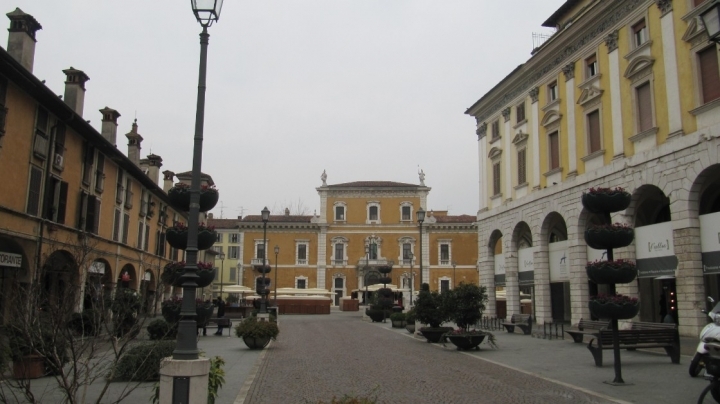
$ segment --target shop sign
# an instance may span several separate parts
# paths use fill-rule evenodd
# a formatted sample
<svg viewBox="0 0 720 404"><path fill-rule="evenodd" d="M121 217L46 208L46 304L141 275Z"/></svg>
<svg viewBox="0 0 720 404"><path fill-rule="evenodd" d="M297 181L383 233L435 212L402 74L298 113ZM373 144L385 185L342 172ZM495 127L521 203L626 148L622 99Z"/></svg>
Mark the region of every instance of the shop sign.
<svg viewBox="0 0 720 404"><path fill-rule="evenodd" d="M534 252L538 249L535 247L531 247L527 248L521 249L518 252L518 281L519 285L530 285L534 284Z"/></svg>
<svg viewBox="0 0 720 404"><path fill-rule="evenodd" d="M548 244L549 256L550 282L564 282L569 281L569 270L567 249L568 243L567 241L559 241L561 242L550 243Z"/></svg>
<svg viewBox="0 0 720 404"><path fill-rule="evenodd" d="M504 286L506 282L505 277L505 259L502 253L494 256L494 261L495 283L496 286Z"/></svg>
<svg viewBox="0 0 720 404"><path fill-rule="evenodd" d="M105 272L105 264L102 262L94 261L90 266L88 270L89 273L100 274L104 274Z"/></svg>
<svg viewBox="0 0 720 404"><path fill-rule="evenodd" d="M0 267L7 267L20 268L22 264L22 256L19 254L4 252L0 251Z"/></svg>
<svg viewBox="0 0 720 404"><path fill-rule="evenodd" d="M720 212L713 213L699 216L701 237L701 246L703 270L704 274L716 274L720 273Z"/></svg>
<svg viewBox="0 0 720 404"><path fill-rule="evenodd" d="M588 246L587 249L587 260L588 262L599 261L607 261L607 250L595 249L592 248Z"/></svg>
<svg viewBox="0 0 720 404"><path fill-rule="evenodd" d="M634 229L636 250L636 260L639 278L655 278L661 276L675 276L675 271L679 262L674 252L673 231L671 221L657 224L639 227Z"/></svg>

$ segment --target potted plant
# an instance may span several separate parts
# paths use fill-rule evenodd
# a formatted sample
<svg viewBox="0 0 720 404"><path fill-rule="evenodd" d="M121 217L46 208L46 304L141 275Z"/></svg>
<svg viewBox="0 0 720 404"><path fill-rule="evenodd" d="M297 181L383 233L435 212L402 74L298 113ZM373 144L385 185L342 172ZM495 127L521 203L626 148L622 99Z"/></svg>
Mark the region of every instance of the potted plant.
<svg viewBox="0 0 720 404"><path fill-rule="evenodd" d="M420 291L415 301L416 321L429 325L429 327L423 327L419 330L429 343L434 342L440 342L443 338L444 334L451 330L453 327L440 327L444 322L448 320L450 312L448 305L447 293L441 294L436 291L431 292L426 289Z"/></svg>
<svg viewBox="0 0 720 404"><path fill-rule="evenodd" d="M185 212L189 211L191 193L190 192L190 185L185 183L178 183L168 190L168 196L173 206ZM199 212L206 212L212 209L217 203L219 199L219 193L214 185L202 185L200 189L199 208Z"/></svg>
<svg viewBox="0 0 720 404"><path fill-rule="evenodd" d="M161 276L161 281L165 284L181 288L183 281L181 277L185 271L186 262L184 260L179 262L173 262L166 265ZM196 273L198 277L196 280L197 287L201 288L210 285L215 278L216 270L211 262L199 262L196 264L197 268Z"/></svg>
<svg viewBox="0 0 720 404"><path fill-rule="evenodd" d="M616 295L599 294L599 295L590 297L589 308L592 314L597 317L603 319L630 319L634 317L638 314L640 306L637 298L618 294Z"/></svg>
<svg viewBox="0 0 720 404"><path fill-rule="evenodd" d="M172 227L169 227L166 231L166 240L172 247L183 250L187 250L188 228L183 222L175 222ZM214 226L208 226L204 223L198 223L198 235L197 246L198 250L205 250L210 248L215 242L217 238L217 234L214 230Z"/></svg>
<svg viewBox="0 0 720 404"><path fill-rule="evenodd" d="M582 194L582 204L587 210L593 213L616 212L624 210L629 206L632 196L621 187L609 188L596 187L590 189Z"/></svg>
<svg viewBox="0 0 720 404"><path fill-rule="evenodd" d="M408 332L412 334L416 333L415 332L415 323L416 315L414 307L406 312L406 323L405 327Z"/></svg>
<svg viewBox="0 0 720 404"><path fill-rule="evenodd" d="M604 261L600 261L598 260L586 263L586 271L590 280L598 284L625 283L633 282L637 275L637 269L634 261L619 259L620 260Z"/></svg>
<svg viewBox="0 0 720 404"><path fill-rule="evenodd" d="M395 313L395 312L390 315L391 325L392 323L392 328L402 328L406 326L406 314L404 313Z"/></svg>
<svg viewBox="0 0 720 404"><path fill-rule="evenodd" d="M588 246L595 249L613 249L627 246L634 240L634 233L632 228L626 224L618 223L613 224L591 225L585 232L585 239Z"/></svg>
<svg viewBox="0 0 720 404"><path fill-rule="evenodd" d="M493 334L472 328L481 318L488 298L485 286L479 286L472 283L466 283L462 282L452 290L448 292L447 300L450 307L451 307L449 317L453 321L458 325L457 329L450 331L446 334L447 339L459 349L457 350L478 349L479 344L488 336L488 343L495 348L495 340Z"/></svg>
<svg viewBox="0 0 720 404"><path fill-rule="evenodd" d="M279 333L279 329L276 323L271 321L260 321L255 317L248 317L235 327L235 332L236 336L242 338L247 347L251 349L263 349L271 340L275 340Z"/></svg>
<svg viewBox="0 0 720 404"><path fill-rule="evenodd" d="M370 307L366 310L366 314L370 317L373 322L383 322L390 316L393 303L392 294L392 290L388 288L379 288L370 299Z"/></svg>

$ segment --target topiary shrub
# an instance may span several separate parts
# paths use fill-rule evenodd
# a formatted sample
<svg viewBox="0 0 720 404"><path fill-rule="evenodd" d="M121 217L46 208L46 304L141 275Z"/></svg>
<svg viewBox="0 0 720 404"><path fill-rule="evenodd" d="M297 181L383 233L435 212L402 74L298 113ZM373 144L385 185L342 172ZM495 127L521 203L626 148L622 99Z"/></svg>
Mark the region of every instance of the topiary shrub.
<svg viewBox="0 0 720 404"><path fill-rule="evenodd" d="M116 291L116 294L111 306L113 314L113 325L116 337L128 336L132 338L136 336L139 332L137 316L141 307L140 295L132 289L121 288Z"/></svg>
<svg viewBox="0 0 720 404"><path fill-rule="evenodd" d="M171 324L163 319L157 319L148 324L147 330L150 340L168 340L175 339L177 335L177 324Z"/></svg>
<svg viewBox="0 0 720 404"><path fill-rule="evenodd" d="M430 292L426 290L422 290L418 295L415 304L416 319L422 323L427 324L432 328L437 328L449 319L451 309L449 306L447 296L441 294L436 291Z"/></svg>
<svg viewBox="0 0 720 404"><path fill-rule="evenodd" d="M121 357L116 366L113 381L157 381L160 377L159 372L162 359L171 356L176 347L176 341L155 341L150 343L143 343L135 346L130 349Z"/></svg>

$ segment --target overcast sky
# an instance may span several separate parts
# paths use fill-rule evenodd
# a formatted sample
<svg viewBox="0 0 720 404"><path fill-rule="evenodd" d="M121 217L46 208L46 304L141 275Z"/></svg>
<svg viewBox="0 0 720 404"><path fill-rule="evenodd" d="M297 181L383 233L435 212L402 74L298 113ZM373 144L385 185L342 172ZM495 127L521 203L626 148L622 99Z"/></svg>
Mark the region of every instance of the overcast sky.
<svg viewBox="0 0 720 404"><path fill-rule="evenodd" d="M474 119L463 112L516 67L528 59L533 46L532 33L552 33L540 25L566 0L226 0L219 20L210 31L202 171L211 175L220 191L220 202L212 213L226 218L259 213L265 205L277 214L287 207L310 214L319 209L320 174L326 169L328 185L354 181L393 181L418 184L418 167L426 173L425 184L432 188L426 209L449 210L450 215L476 214L478 207L478 161ZM127 134L136 116L143 140L142 158L151 152L164 158L162 170L191 171L198 75L200 27L187 0L134 0L112 1L88 0L12 0L5 3L4 14L18 7L38 20L43 28L37 35L34 73L58 94L64 94L64 69L73 66L89 75L83 115L99 132L102 118L98 110L106 106L119 110L118 147L127 154Z"/></svg>

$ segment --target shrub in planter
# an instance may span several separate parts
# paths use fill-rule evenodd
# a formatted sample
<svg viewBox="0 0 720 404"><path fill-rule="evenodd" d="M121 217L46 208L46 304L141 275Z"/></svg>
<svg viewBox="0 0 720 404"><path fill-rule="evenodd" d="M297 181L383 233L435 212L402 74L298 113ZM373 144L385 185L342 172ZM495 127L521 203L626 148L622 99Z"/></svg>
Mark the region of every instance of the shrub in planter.
<svg viewBox="0 0 720 404"><path fill-rule="evenodd" d="M408 324L413 323L415 323L416 317L416 313L414 308L405 313L406 317L405 319Z"/></svg>
<svg viewBox="0 0 720 404"><path fill-rule="evenodd" d="M401 328L405 326L406 324L406 317L405 313L399 313L395 312L390 315L391 324L392 323L392 328Z"/></svg>
<svg viewBox="0 0 720 404"><path fill-rule="evenodd" d="M422 323L427 324L432 328L439 328L443 323L449 319L450 312L450 308L447 301L447 294L441 294L435 291L433 293L426 290L421 290L416 299L415 304L416 319Z"/></svg>
<svg viewBox="0 0 720 404"><path fill-rule="evenodd" d="M188 236L188 227L183 223L179 222L175 222L172 227L167 228L166 233L166 240L172 247L183 250L187 250ZM214 226L206 226L205 223L198 223L198 233L197 246L198 250L205 250L210 248L215 242L217 238L217 234L214 230Z"/></svg>
<svg viewBox="0 0 720 404"><path fill-rule="evenodd" d="M185 212L189 211L190 201L191 196L190 189L190 185L185 183L176 183L173 187L168 190L168 196L173 206ZM219 193L215 186L202 185L200 189L199 208L199 212L206 212L212 209L217 204L219 197Z"/></svg>
<svg viewBox="0 0 720 404"><path fill-rule="evenodd" d="M589 211L595 213L616 212L624 210L629 206L632 196L621 187L611 188L604 188L598 187L596 188L590 188L587 192L583 192L582 197L582 205Z"/></svg>
<svg viewBox="0 0 720 404"><path fill-rule="evenodd" d="M39 356L43 358L44 368L44 374L58 374L59 370L70 360L68 353L70 343L67 339L66 334L57 329L53 328L52 324L43 321L39 321L31 324L10 324L6 326L6 330L8 338L8 352L13 362L21 362L25 357L34 356Z"/></svg>
<svg viewBox="0 0 720 404"><path fill-rule="evenodd" d="M149 323L147 327L147 330L150 340L174 340L177 335L177 323L173 324L169 323L163 319L156 319Z"/></svg>
<svg viewBox="0 0 720 404"><path fill-rule="evenodd" d="M237 337L242 338L247 346L252 349L262 349L268 344L270 340L275 340L280 332L276 322L268 321L258 321L256 317L249 317L238 324L235 328L235 333Z"/></svg>
<svg viewBox="0 0 720 404"><path fill-rule="evenodd" d="M462 282L452 290L448 291L447 303L450 308L449 318L455 322L459 328L449 332L446 335L450 342L457 346L458 350L472 349L476 348L487 336L489 345L495 347L495 341L494 336L490 333L470 328L481 319L488 298L485 286L479 286L472 283L466 283Z"/></svg>
<svg viewBox="0 0 720 404"><path fill-rule="evenodd" d="M179 262L173 262L166 265L165 266L161 275L161 281L165 284L181 288L183 281L181 277L185 272L185 266L187 265L185 261L181 261ZM196 280L197 287L201 288L209 285L214 281L216 271L211 262L197 262L196 264L197 268L196 273L198 277Z"/></svg>
<svg viewBox="0 0 720 404"><path fill-rule="evenodd" d="M176 341L154 341L150 343L142 343L131 348L121 357L116 366L113 380L118 381L155 381L160 379L159 371L162 359L171 356L176 347Z"/></svg>
<svg viewBox="0 0 720 404"><path fill-rule="evenodd" d="M634 233L632 228L625 224L615 223L616 224L604 225L594 225L588 228L585 232L585 240L588 246L595 249L611 249L624 247L629 245L634 240Z"/></svg>
<svg viewBox="0 0 720 404"><path fill-rule="evenodd" d="M598 284L609 284L620 283L622 284L632 282L637 277L637 270L635 262L622 259L611 261L598 261L588 262L586 266L586 271L590 280Z"/></svg>

